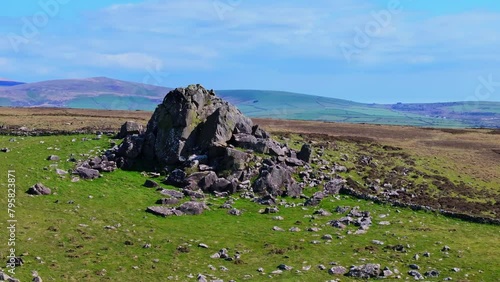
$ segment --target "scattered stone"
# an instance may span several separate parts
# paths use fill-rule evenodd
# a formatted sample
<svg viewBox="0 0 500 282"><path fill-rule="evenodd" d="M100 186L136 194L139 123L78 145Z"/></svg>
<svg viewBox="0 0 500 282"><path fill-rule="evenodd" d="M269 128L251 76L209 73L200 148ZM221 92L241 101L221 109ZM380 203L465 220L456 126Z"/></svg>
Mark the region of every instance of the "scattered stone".
<svg viewBox="0 0 500 282"><path fill-rule="evenodd" d="M307 199L305 203L303 204L306 206L317 206L325 196L326 195L322 192L316 192L311 198Z"/></svg>
<svg viewBox="0 0 500 282"><path fill-rule="evenodd" d="M319 232L321 229L317 227L311 227L307 229L307 231L312 232Z"/></svg>
<svg viewBox="0 0 500 282"><path fill-rule="evenodd" d="M381 274L382 277L387 278L393 275L394 273L387 267L385 267Z"/></svg>
<svg viewBox="0 0 500 282"><path fill-rule="evenodd" d="M27 193L33 195L50 195L51 193L51 189L47 187L45 187L42 183L38 183L28 189Z"/></svg>
<svg viewBox="0 0 500 282"><path fill-rule="evenodd" d="M358 266L351 266L348 273L347 272L346 276L360 278L365 279L374 278L378 277L381 273L380 264L370 264L372 263Z"/></svg>
<svg viewBox="0 0 500 282"><path fill-rule="evenodd" d="M291 232L299 232L302 230L298 227L292 227L288 230Z"/></svg>
<svg viewBox="0 0 500 282"><path fill-rule="evenodd" d="M162 195L164 195L179 199L180 199L184 198L185 194L181 192L176 190L164 189L160 189L162 190L159 190Z"/></svg>
<svg viewBox="0 0 500 282"><path fill-rule="evenodd" d="M425 272L424 275L429 278L434 278L439 277L440 272L436 270L432 270Z"/></svg>
<svg viewBox="0 0 500 282"><path fill-rule="evenodd" d="M407 273L411 276L416 280L423 280L424 278L421 273L416 270L411 270Z"/></svg>
<svg viewBox="0 0 500 282"><path fill-rule="evenodd" d="M47 157L47 160L52 161L59 161L60 159L60 157L56 155L51 155Z"/></svg>
<svg viewBox="0 0 500 282"><path fill-rule="evenodd" d="M275 216L271 219L279 221L281 221L285 219L281 216Z"/></svg>
<svg viewBox="0 0 500 282"><path fill-rule="evenodd" d="M285 230L277 226L275 226L271 229L275 231L283 231Z"/></svg>
<svg viewBox="0 0 500 282"><path fill-rule="evenodd" d="M208 209L207 205L203 202L191 201L184 203L176 209L188 215L198 215L202 213L203 213L204 210Z"/></svg>
<svg viewBox="0 0 500 282"><path fill-rule="evenodd" d="M10 152L11 150L8 148L1 148L0 151L6 153Z"/></svg>
<svg viewBox="0 0 500 282"><path fill-rule="evenodd" d="M372 240L372 243L376 245L384 245L384 242L379 240Z"/></svg>
<svg viewBox="0 0 500 282"><path fill-rule="evenodd" d="M202 243L198 244L198 247L206 249L209 248L208 245L204 244L205 243Z"/></svg>
<svg viewBox="0 0 500 282"><path fill-rule="evenodd" d="M229 210L228 213L228 214L236 216L240 216L242 213L241 211L235 208L233 208Z"/></svg>
<svg viewBox="0 0 500 282"><path fill-rule="evenodd" d="M262 268L258 268L257 271L261 273L265 272L263 271L265 270L261 267Z"/></svg>
<svg viewBox="0 0 500 282"><path fill-rule="evenodd" d="M207 280L206 276L202 274L198 274L197 279L198 282L207 282Z"/></svg>
<svg viewBox="0 0 500 282"><path fill-rule="evenodd" d="M84 179L95 179L100 177L100 174L98 170L84 167L77 167L75 171L74 170L74 174L78 174L79 176L80 177Z"/></svg>
<svg viewBox="0 0 500 282"><path fill-rule="evenodd" d="M337 206L335 210L335 212L344 214L345 213L349 212L351 208L348 206Z"/></svg>
<svg viewBox="0 0 500 282"><path fill-rule="evenodd" d="M280 264L277 268L280 270L285 271L289 271L293 269L294 268L285 264Z"/></svg>
<svg viewBox="0 0 500 282"><path fill-rule="evenodd" d="M329 234L326 234L322 236L322 239L327 240L332 240L333 238L333 236Z"/></svg>
<svg viewBox="0 0 500 282"><path fill-rule="evenodd" d="M153 214L163 216L165 217L170 216L178 216L183 215L183 212L179 210L172 208L161 206L154 206L146 208L146 211Z"/></svg>
<svg viewBox="0 0 500 282"><path fill-rule="evenodd" d="M318 269L323 270L327 269L325 268L327 267L321 264L319 266L318 264Z"/></svg>
<svg viewBox="0 0 500 282"><path fill-rule="evenodd" d="M446 245L441 249L442 252L446 252L450 251L450 247Z"/></svg>
<svg viewBox="0 0 500 282"><path fill-rule="evenodd" d="M318 210L313 213L314 215L325 216L329 216L333 215L329 212L323 209L319 209L321 210Z"/></svg>
<svg viewBox="0 0 500 282"><path fill-rule="evenodd" d="M60 169L56 169L56 173L61 176L67 175L68 173L67 171Z"/></svg>
<svg viewBox="0 0 500 282"><path fill-rule="evenodd" d="M453 272L458 272L462 269L456 267L451 269Z"/></svg>
<svg viewBox="0 0 500 282"><path fill-rule="evenodd" d="M266 207L262 213L265 214L278 213L279 211L280 210L276 207Z"/></svg>
<svg viewBox="0 0 500 282"><path fill-rule="evenodd" d="M328 270L328 273L331 275L345 275L343 274L347 273L347 269L345 267L341 266L334 266Z"/></svg>
<svg viewBox="0 0 500 282"><path fill-rule="evenodd" d="M409 267L410 269L419 270L420 268L418 265L414 264L410 264Z"/></svg>
<svg viewBox="0 0 500 282"><path fill-rule="evenodd" d="M345 187L344 186L346 181L343 179L338 178L331 180L324 185L324 192L328 195L335 195L339 194L340 190Z"/></svg>
<svg viewBox="0 0 500 282"><path fill-rule="evenodd" d="M158 183L152 180L147 179L143 185L144 187L151 188L156 188L160 186Z"/></svg>

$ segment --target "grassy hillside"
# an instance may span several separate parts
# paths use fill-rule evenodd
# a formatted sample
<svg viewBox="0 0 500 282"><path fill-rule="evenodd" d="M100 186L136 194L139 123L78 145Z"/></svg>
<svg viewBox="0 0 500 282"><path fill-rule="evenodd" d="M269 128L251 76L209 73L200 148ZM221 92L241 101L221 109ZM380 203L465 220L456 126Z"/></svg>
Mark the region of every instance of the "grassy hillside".
<svg viewBox="0 0 500 282"><path fill-rule="evenodd" d="M343 196L326 198L319 207L281 206L278 214L266 215L258 213L263 207L235 195L233 206L243 211L243 215L237 217L227 214L227 210L217 208L228 199L208 197L211 209L202 215L164 218L151 215L143 211L162 196L153 189L141 187L146 178L139 172L116 171L94 181L71 182L71 176L57 176L55 169L71 169L74 163L65 161L73 154L79 158L97 154L110 146L108 138L93 140L91 135L75 136L17 137L11 142L11 137L0 136L0 147L9 147L12 151L0 154L0 171L15 170L16 184L17 253L23 256L25 264L17 269L16 276L23 281L31 280L31 271L36 270L45 281L196 281L196 276L200 273L212 278L259 281L267 280L286 281L323 281L333 279L355 281L346 277L331 275L319 265L330 268L332 263L344 266L378 263L392 270L404 280L409 279L410 264L418 264L421 273L437 269L440 273L436 281L449 277L456 281L499 281L500 268L499 226L475 224L448 218L439 215L372 203ZM326 222L346 215L333 211L338 206L359 206L361 210L370 212L374 222L366 234L353 235L356 228L351 226L344 230L332 227ZM32 197L24 192L38 181L53 189L53 195ZM221 248L228 248L230 255L241 252L241 259L236 261L209 258ZM294 268L279 274L272 274L280 263ZM321 208L333 213L329 216L313 216L313 212ZM4 211L0 216L0 228L5 231L7 215ZM53 162L45 160L50 153L61 156L61 161ZM342 152L357 144L339 142ZM304 200L286 198L288 204L299 204ZM6 206L6 196L0 196L0 205ZM290 227L300 227L300 232L288 232ZM6 261L6 254L2 248L0 259ZM310 195L318 189L309 188L305 193ZM326 234L333 235L329 241L321 238ZM283 232L271 230L275 226L283 228ZM199 243L208 244L208 249L198 247ZM448 252L441 251L445 245L451 247ZM317 232L306 231L312 227L319 228ZM282 216L284 220L273 220L276 215ZM336 151L327 150L328 154L338 155ZM6 181L0 184L6 192ZM256 271L262 267L263 273Z"/></svg>
<svg viewBox="0 0 500 282"><path fill-rule="evenodd" d="M460 116L457 109L455 117L451 118L445 113L439 114L428 114L441 104L418 104L422 111L418 112L410 111L403 109L404 104L400 107L389 105L365 104L345 100L309 95L286 92L247 90L225 90L217 92L220 96L236 105L247 115L254 117L306 120L316 120L355 123L365 123L395 125L408 125L430 127L448 127L452 128L499 125L500 119L500 103L481 103L477 104L478 109L484 110L488 107L493 107L498 113L488 117L495 120L482 121L483 115L477 115L472 118L466 115ZM454 103L455 108L467 103Z"/></svg>

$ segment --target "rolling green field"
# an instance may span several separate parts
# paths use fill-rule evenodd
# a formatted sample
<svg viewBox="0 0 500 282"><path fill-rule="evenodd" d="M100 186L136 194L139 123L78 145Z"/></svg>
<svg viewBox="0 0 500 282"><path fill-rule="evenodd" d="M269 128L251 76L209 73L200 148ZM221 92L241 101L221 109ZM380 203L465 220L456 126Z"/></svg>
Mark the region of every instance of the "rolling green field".
<svg viewBox="0 0 500 282"><path fill-rule="evenodd" d="M14 170L17 188L15 213L17 221L16 253L23 256L25 264L17 268L15 276L23 281L31 280L31 271L36 270L45 281L195 281L199 272L211 279L261 281L324 281L334 279L352 281L347 277L330 275L326 270L320 270L317 265L324 265L328 270L333 262L346 267L368 263L377 263L399 273L400 279L407 280L410 263L419 265L421 273L435 269L440 272L439 278L425 279L429 281L440 281L449 276L455 281L500 281L500 226L477 224L449 218L429 212L420 212L359 200L344 195L327 198L317 207L302 207L303 200L284 198L287 203L298 205L287 207L281 204L279 213L270 215L258 213L264 207L234 195L234 206L244 212L241 216L233 216L218 207L228 199L210 197L206 199L211 209L200 216L187 216L163 218L146 213L145 208L152 205L162 196L156 191L142 186L146 178L140 172L119 170L94 181L71 182L71 175L58 176L54 169L70 170L75 163L65 161L72 156L82 160L110 147L109 139L93 140L91 135L14 138L0 135L0 148L7 147L12 151L0 154L1 188L0 204L5 207L7 203L7 170ZM352 234L357 228L349 227L345 230L333 228L326 222L346 215L332 211L338 206L358 206L372 215L373 223L366 234ZM24 192L38 181L52 189L53 194L48 196L29 196ZM230 254L241 253L241 259L233 261L209 258L222 248L227 248ZM2 237L6 242L7 210L0 213L0 225ZM337 143L343 150L358 150L357 144L344 141ZM277 274L270 274L281 264L292 266L292 270ZM322 208L333 213L331 216L312 216L314 211ZM0 259L7 260L7 247L2 243ZM62 160L55 162L45 160L51 154L59 155ZM336 151L327 151L334 160L341 155ZM311 188L304 192L309 196L319 188ZM394 249L395 245L402 245L406 251L402 252ZM333 240L321 239L324 234L332 234ZM288 232L290 227L299 227L301 232ZM280 226L285 232L273 231L273 226ZM311 227L321 228L318 232L306 231ZM199 243L208 244L208 249L198 247ZM450 252L441 251L445 245L450 247ZM383 245L373 244L373 240L383 241ZM273 219L277 214L284 220L278 221ZM417 169L426 164L416 162ZM350 172L351 177L356 177L356 172ZM387 220L391 225L380 225ZM422 256L426 252L430 253L429 257ZM264 273L257 271L262 266ZM457 273L451 268L460 268Z"/></svg>

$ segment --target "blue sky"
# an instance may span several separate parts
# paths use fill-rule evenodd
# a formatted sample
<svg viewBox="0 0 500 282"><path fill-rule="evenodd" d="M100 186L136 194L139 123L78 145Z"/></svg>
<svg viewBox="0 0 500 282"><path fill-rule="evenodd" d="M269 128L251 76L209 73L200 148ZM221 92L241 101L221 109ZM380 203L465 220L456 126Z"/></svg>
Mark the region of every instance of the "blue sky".
<svg viewBox="0 0 500 282"><path fill-rule="evenodd" d="M371 103L460 101L467 100L483 100L500 101L500 1L440 0L319 0L315 1L211 0L148 0L142 1L90 0L3 0L0 15L0 78L31 82L53 79L104 76L125 80L175 87L196 83L215 89L259 89L282 90L340 98Z"/></svg>

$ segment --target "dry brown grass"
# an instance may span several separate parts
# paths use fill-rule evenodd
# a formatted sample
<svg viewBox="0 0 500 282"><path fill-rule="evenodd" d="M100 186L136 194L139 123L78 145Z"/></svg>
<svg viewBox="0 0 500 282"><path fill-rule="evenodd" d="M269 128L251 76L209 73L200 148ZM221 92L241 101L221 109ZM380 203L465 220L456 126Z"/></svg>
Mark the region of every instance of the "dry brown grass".
<svg viewBox="0 0 500 282"><path fill-rule="evenodd" d="M500 183L500 154L496 153L500 148L500 139L494 130L486 129L469 129L465 130L422 128L403 126L393 126L358 124L333 123L302 121L255 119L253 121L272 132L283 131L299 133L327 134L331 136L365 138L370 139L382 144L399 147L417 156L431 158L436 157L443 161L443 166L462 173L474 178L478 178L488 182Z"/></svg>
<svg viewBox="0 0 500 282"><path fill-rule="evenodd" d="M152 113L143 111L121 111L99 110L68 109L56 108L10 108L0 107L0 125L6 125L12 127L19 127L24 126L30 128L53 130L76 130L92 128L102 130L117 130L125 121L132 120L146 125Z"/></svg>

